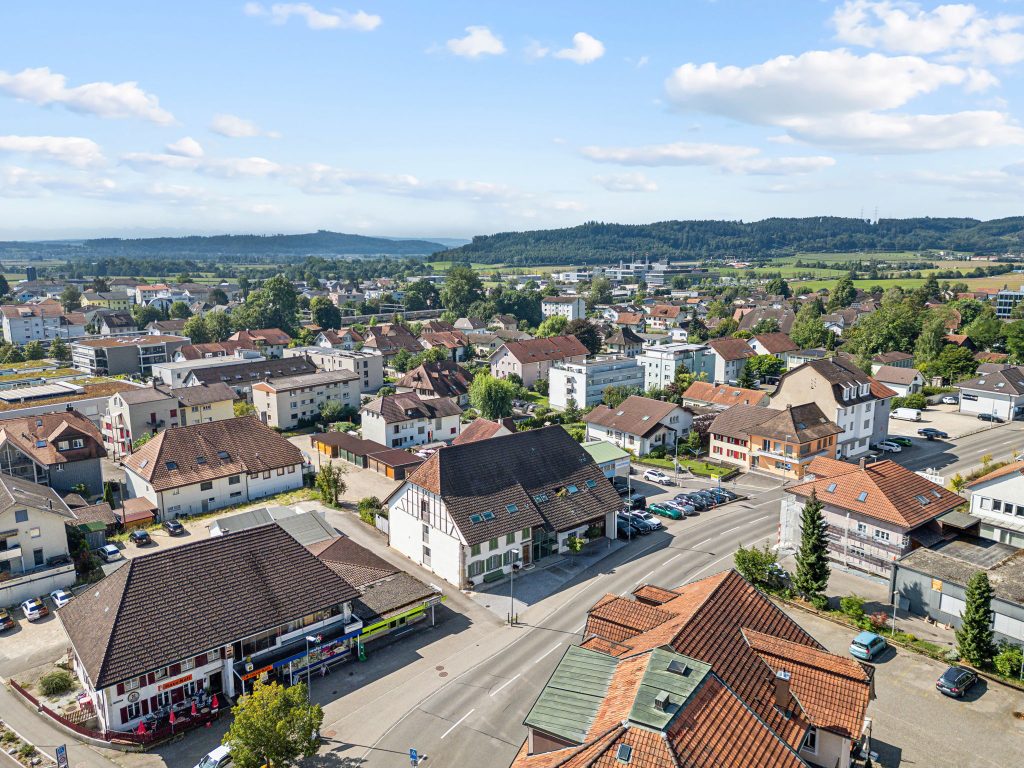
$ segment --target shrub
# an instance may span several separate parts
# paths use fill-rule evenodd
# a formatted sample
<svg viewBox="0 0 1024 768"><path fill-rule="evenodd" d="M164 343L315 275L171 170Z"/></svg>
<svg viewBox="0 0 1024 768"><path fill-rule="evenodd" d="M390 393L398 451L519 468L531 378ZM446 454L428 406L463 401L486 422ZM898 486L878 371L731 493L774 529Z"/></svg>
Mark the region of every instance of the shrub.
<svg viewBox="0 0 1024 768"><path fill-rule="evenodd" d="M74 686L74 678L68 671L57 669L46 673L39 679L40 691L47 696L59 696L72 690Z"/></svg>
<svg viewBox="0 0 1024 768"><path fill-rule="evenodd" d="M35 754L36 750L34 746L25 742L18 750L18 754L21 758L26 759L31 758Z"/></svg>
<svg viewBox="0 0 1024 768"><path fill-rule="evenodd" d="M868 617L873 628L877 631L884 629L887 626L889 618L888 614L882 611L872 614Z"/></svg>
<svg viewBox="0 0 1024 768"><path fill-rule="evenodd" d="M927 404L925 396L919 393L915 393L902 397L894 397L891 404L892 409L903 407L918 409L924 409Z"/></svg>
<svg viewBox="0 0 1024 768"><path fill-rule="evenodd" d="M1006 643L1001 645L999 650L993 659L994 666L999 673L1006 677L1016 677L1020 675L1022 661L1024 661L1024 651L1018 646Z"/></svg>
<svg viewBox="0 0 1024 768"><path fill-rule="evenodd" d="M855 621L859 621L865 614L863 607L866 600L856 595L852 594L841 598L840 603L840 610L849 617Z"/></svg>
<svg viewBox="0 0 1024 768"><path fill-rule="evenodd" d="M5 729L1 735L0 733L0 743L7 744L18 740L17 735L13 732L9 730Z"/></svg>
<svg viewBox="0 0 1024 768"><path fill-rule="evenodd" d="M650 450L647 456L651 458L656 458L660 459L665 458L666 454L666 450L664 446L656 446Z"/></svg>

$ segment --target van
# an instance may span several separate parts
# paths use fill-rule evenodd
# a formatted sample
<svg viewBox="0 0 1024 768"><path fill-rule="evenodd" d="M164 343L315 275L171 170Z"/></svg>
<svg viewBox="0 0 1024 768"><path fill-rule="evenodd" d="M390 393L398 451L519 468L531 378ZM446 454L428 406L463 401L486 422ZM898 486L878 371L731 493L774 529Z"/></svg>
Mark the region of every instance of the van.
<svg viewBox="0 0 1024 768"><path fill-rule="evenodd" d="M921 421L921 411L918 409L901 407L893 410L890 416L890 418L913 421Z"/></svg>

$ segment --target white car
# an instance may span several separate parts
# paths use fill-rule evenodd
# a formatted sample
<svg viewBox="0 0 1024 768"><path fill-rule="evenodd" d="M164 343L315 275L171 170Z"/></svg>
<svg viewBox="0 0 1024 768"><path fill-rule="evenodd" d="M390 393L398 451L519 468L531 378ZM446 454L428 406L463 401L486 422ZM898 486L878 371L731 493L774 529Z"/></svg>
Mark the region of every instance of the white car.
<svg viewBox="0 0 1024 768"><path fill-rule="evenodd" d="M23 602L20 606L26 619L31 622L38 620L48 615L49 611L48 609L40 598L32 598Z"/></svg>
<svg viewBox="0 0 1024 768"><path fill-rule="evenodd" d="M49 595L56 609L60 609L70 601L73 595L67 591L62 589L58 589L51 592Z"/></svg>
<svg viewBox="0 0 1024 768"><path fill-rule="evenodd" d="M667 474L657 469L649 469L644 472L643 479L649 481L661 484L670 484L671 480Z"/></svg>
<svg viewBox="0 0 1024 768"><path fill-rule="evenodd" d="M101 559L106 562L112 562L121 559L122 556L120 551L114 544L106 544L98 550L98 554Z"/></svg>
<svg viewBox="0 0 1024 768"><path fill-rule="evenodd" d="M878 448L884 451L895 453L899 453L903 450L898 444L888 441L883 441L878 444Z"/></svg>
<svg viewBox="0 0 1024 768"><path fill-rule="evenodd" d="M948 395L943 397L941 402L944 404L955 405L959 403L958 396Z"/></svg>

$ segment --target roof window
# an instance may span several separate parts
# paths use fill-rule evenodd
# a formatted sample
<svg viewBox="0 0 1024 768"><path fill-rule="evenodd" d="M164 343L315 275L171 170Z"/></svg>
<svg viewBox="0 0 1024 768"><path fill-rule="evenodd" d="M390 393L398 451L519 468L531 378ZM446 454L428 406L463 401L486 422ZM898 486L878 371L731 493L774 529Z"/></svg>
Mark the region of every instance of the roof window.
<svg viewBox="0 0 1024 768"><path fill-rule="evenodd" d="M495 518L493 511L485 511L482 515L483 520L487 521L492 520Z"/></svg>
<svg viewBox="0 0 1024 768"><path fill-rule="evenodd" d="M837 483L833 482L827 486L826 491L826 492L831 493L835 491L837 487Z"/></svg>
<svg viewBox="0 0 1024 768"><path fill-rule="evenodd" d="M206 457L201 455L196 457L196 462L198 465L202 465L206 463Z"/></svg>
<svg viewBox="0 0 1024 768"><path fill-rule="evenodd" d="M473 514L469 516L469 521L473 524L477 524L482 523L483 519L480 514Z"/></svg>
<svg viewBox="0 0 1024 768"><path fill-rule="evenodd" d="M177 470L178 466L177 462L173 461L167 461L165 464L167 470Z"/></svg>
<svg viewBox="0 0 1024 768"><path fill-rule="evenodd" d="M228 452L222 450L217 452L217 454L218 458L226 460L230 458L230 456Z"/></svg>
<svg viewBox="0 0 1024 768"><path fill-rule="evenodd" d="M41 448L45 447L47 443L46 442L45 440L38 440L34 443L37 448Z"/></svg>
<svg viewBox="0 0 1024 768"><path fill-rule="evenodd" d="M574 494L578 492L579 490L577 486L573 484L571 484L566 486L566 489L569 494Z"/></svg>
<svg viewBox="0 0 1024 768"><path fill-rule="evenodd" d="M541 493L534 495L534 501L538 503L542 503L548 500L549 496L545 493Z"/></svg>
<svg viewBox="0 0 1024 768"><path fill-rule="evenodd" d="M866 501L866 500L868 496L868 492L867 491L863 491L858 494L857 501L862 502Z"/></svg>
<svg viewBox="0 0 1024 768"><path fill-rule="evenodd" d="M513 514L519 511L518 505L514 504L506 504L506 509L509 514Z"/></svg>
<svg viewBox="0 0 1024 768"><path fill-rule="evenodd" d="M597 484L595 480L591 479L587 479L586 482L586 486L591 489L597 488Z"/></svg>
<svg viewBox="0 0 1024 768"><path fill-rule="evenodd" d="M618 746L616 753L616 760L621 763L627 764L631 762L632 750L631 746L623 743Z"/></svg>

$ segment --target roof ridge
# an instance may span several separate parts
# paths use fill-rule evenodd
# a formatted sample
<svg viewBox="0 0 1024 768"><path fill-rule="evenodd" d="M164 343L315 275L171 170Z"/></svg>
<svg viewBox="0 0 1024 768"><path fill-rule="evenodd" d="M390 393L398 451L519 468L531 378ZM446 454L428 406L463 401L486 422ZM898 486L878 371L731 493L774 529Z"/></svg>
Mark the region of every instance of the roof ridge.
<svg viewBox="0 0 1024 768"><path fill-rule="evenodd" d="M123 597L127 591L129 581L133 573L133 568L135 564L135 558L129 558L127 563L112 574L111 577L115 576L121 571L125 572L120 591L121 598L116 601L117 605L115 615L111 627L116 626L125 604ZM111 641L114 635L112 631L104 633L105 637L102 657L98 667L96 677L97 681L103 678L108 661L111 648ZM71 636L69 632L69 640L71 640Z"/></svg>

